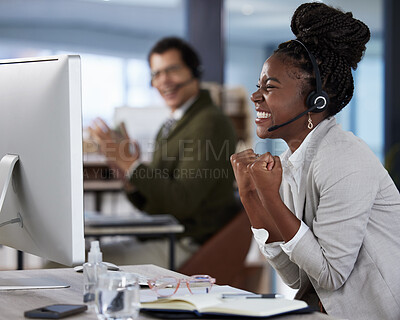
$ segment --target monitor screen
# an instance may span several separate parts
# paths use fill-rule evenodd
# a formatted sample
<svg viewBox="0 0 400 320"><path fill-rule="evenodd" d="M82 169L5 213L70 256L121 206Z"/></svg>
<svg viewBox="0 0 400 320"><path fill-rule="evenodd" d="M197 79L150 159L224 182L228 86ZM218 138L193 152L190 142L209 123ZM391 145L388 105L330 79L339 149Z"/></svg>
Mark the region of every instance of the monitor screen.
<svg viewBox="0 0 400 320"><path fill-rule="evenodd" d="M71 55L5 60L0 60L0 213L0 243L65 265L75 265L83 262L85 257L84 245L82 137L81 86L80 57Z"/></svg>

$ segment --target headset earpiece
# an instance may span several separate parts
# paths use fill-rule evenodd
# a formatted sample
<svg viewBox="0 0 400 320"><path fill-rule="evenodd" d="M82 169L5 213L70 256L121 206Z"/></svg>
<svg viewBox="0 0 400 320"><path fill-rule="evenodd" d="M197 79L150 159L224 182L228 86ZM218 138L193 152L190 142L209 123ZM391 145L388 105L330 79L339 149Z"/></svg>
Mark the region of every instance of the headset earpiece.
<svg viewBox="0 0 400 320"><path fill-rule="evenodd" d="M319 113L325 111L329 103L329 97L327 93L322 89L322 83L319 70L318 65L315 58L307 48L300 40L294 39L294 41L302 45L302 46L306 51L309 57L312 64L315 75L316 83L316 90L311 92L308 96L306 100L306 104L309 109L312 109L308 111L310 112Z"/></svg>
<svg viewBox="0 0 400 320"><path fill-rule="evenodd" d="M306 104L308 108L312 108L314 109L310 112L318 113L323 112L326 108L329 102L329 98L328 94L324 91L322 91L319 93L315 92L317 91L312 91L308 96L306 100Z"/></svg>

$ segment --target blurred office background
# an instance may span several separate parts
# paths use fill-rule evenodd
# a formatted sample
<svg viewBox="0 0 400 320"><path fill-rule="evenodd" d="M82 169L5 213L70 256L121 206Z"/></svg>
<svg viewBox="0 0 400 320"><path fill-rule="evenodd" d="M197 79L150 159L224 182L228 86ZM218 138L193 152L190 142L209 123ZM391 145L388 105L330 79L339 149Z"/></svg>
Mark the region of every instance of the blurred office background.
<svg viewBox="0 0 400 320"><path fill-rule="evenodd" d="M112 124L115 107L127 106L135 108L157 107L163 105L163 101L150 85L149 68L147 62L147 54L152 45L162 37L172 35L188 38L188 25L193 29L193 10L189 14L191 0L0 0L0 59L70 53L82 55L83 121L85 127L95 118L100 116ZM271 0L222 0L221 4L222 29L214 31L221 34L223 70L223 86L237 89L244 93L248 110L252 145L259 152L271 151L278 154L287 147L280 141L260 141L255 137L254 112L249 97L255 89L263 62L280 43L293 38L290 28L290 18L296 8L304 1L296 0L275 1ZM352 131L366 141L380 159L384 161L384 82L385 74L383 17L385 0L324 0L323 2L350 11L370 27L372 36L365 55L354 77L356 90L351 103L337 117L344 129ZM214 0L201 0L211 5ZM229 94L236 94L234 89Z"/></svg>

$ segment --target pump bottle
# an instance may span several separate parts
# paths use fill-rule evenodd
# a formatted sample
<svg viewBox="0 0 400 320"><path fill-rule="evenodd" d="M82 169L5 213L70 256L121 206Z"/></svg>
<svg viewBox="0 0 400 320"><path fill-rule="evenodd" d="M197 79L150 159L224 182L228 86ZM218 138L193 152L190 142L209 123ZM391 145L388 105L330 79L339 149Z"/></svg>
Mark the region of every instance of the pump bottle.
<svg viewBox="0 0 400 320"><path fill-rule="evenodd" d="M99 246L99 241L92 241L90 250L88 254L88 262L83 265L84 288L83 293L83 302L89 304L94 304L95 296L95 292L97 285L99 275L107 272L107 267L102 261L102 253Z"/></svg>

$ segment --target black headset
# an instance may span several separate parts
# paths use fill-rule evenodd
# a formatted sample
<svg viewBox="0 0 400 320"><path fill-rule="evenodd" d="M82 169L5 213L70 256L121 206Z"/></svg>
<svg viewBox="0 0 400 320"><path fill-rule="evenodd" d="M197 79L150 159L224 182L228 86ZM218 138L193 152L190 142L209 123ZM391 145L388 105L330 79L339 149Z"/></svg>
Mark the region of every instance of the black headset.
<svg viewBox="0 0 400 320"><path fill-rule="evenodd" d="M308 108L313 109L307 111L316 113L323 112L329 104L329 97L326 92L322 90L322 81L320 75L319 69L315 58L307 48L301 41L295 39L291 41L294 41L303 46L307 53L309 57L312 64L315 75L316 83L316 90L311 92L308 96L306 100L306 104Z"/></svg>

